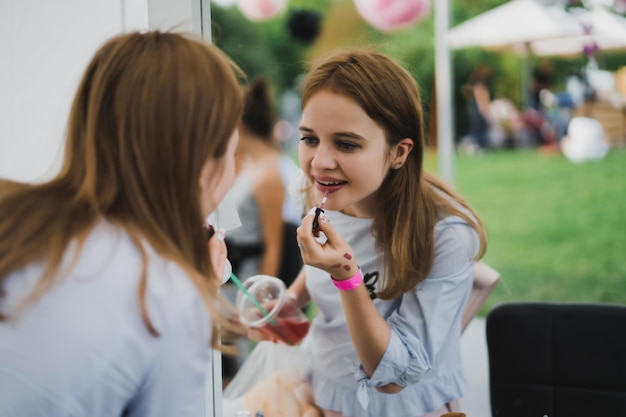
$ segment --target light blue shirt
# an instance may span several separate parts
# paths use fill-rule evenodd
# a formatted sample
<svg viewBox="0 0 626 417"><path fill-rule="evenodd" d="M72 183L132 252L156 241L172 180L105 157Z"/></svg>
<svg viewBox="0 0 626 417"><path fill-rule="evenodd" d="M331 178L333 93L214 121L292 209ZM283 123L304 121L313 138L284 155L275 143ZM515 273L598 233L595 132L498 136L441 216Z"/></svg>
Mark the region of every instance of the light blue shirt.
<svg viewBox="0 0 626 417"><path fill-rule="evenodd" d="M463 220L457 217L446 217L435 225L435 255L433 268L428 277L413 289L392 300L373 299L375 306L392 330L388 347L375 372L368 378L361 366L349 335L339 294L325 271L306 266L306 284L313 301L319 309L306 342L312 357L314 395L318 406L336 411L345 416L371 416L416 417L437 409L449 401L461 398L466 384L460 353L461 321L463 309L472 287L475 258L479 247L479 240L475 231ZM352 248L371 293L379 290L385 278L384 254L375 247L375 240L371 233L372 219L353 218L339 212L325 211L332 224ZM404 387L399 394L385 394L379 392L374 388L391 383Z"/></svg>
<svg viewBox="0 0 626 417"><path fill-rule="evenodd" d="M205 415L205 383L211 357L210 341L211 325L208 313L195 287L181 269L173 263L157 256L148 248L149 259L146 298L149 317L161 336L151 336L142 321L138 299L138 287L142 264L141 255L124 231L102 222L91 234L71 272L58 282L35 303L21 309L15 320L0 322L0 417L62 417L108 417L127 416L176 417ZM0 305L1 312L12 312L41 276L42 265L31 265L10 275L4 286L7 293ZM66 255L63 266L67 272L71 257Z"/></svg>

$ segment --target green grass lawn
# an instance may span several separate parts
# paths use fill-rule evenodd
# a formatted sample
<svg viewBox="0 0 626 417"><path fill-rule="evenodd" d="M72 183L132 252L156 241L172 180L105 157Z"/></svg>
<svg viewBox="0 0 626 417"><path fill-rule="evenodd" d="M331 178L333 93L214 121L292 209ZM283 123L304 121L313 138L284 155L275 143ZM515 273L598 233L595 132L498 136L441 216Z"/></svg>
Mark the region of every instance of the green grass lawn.
<svg viewBox="0 0 626 417"><path fill-rule="evenodd" d="M559 154L542 154L532 150L490 152L480 156L455 155L455 186L481 215L487 226L489 245L485 261L500 272L502 278L481 312L483 315L497 303L521 300L595 302L626 304L626 150L612 151L604 160L575 164ZM426 166L436 173L436 156L429 155Z"/></svg>

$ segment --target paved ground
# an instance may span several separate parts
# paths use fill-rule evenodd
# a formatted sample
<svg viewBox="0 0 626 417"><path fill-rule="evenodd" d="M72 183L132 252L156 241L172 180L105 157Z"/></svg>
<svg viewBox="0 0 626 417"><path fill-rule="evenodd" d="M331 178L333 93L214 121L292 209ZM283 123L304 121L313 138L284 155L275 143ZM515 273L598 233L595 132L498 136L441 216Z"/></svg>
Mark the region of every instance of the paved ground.
<svg viewBox="0 0 626 417"><path fill-rule="evenodd" d="M476 317L469 325L462 336L461 345L462 355L468 382L468 387L466 395L461 401L461 410L469 417L491 417L489 393L488 364L488 357L485 333L485 319Z"/></svg>

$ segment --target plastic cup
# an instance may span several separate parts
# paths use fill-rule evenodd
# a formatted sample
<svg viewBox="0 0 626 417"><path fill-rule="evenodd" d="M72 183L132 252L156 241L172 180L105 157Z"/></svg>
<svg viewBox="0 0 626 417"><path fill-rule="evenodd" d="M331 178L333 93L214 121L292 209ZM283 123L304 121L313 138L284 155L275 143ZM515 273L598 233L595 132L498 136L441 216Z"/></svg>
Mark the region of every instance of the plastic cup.
<svg viewBox="0 0 626 417"><path fill-rule="evenodd" d="M255 275L242 283L257 302L267 311L267 315L260 311L257 305L241 291L237 294L236 304L241 322L248 327L257 328L270 340L278 340L288 345L296 345L300 343L308 332L310 325L308 318L288 296L285 284L278 278L265 275Z"/></svg>

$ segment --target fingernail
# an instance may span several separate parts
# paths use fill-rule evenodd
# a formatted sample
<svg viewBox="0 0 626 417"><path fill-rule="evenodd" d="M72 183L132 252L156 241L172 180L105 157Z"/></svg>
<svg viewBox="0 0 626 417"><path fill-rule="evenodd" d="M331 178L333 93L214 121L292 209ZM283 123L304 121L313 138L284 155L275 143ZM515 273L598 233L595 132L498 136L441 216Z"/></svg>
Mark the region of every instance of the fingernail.
<svg viewBox="0 0 626 417"><path fill-rule="evenodd" d="M211 239L215 232L213 225L207 223L207 224L204 225L205 229L206 230L208 239Z"/></svg>
<svg viewBox="0 0 626 417"><path fill-rule="evenodd" d="M221 228L217 231L217 239L221 241L224 241L226 232L225 233L225 229Z"/></svg>
<svg viewBox="0 0 626 417"><path fill-rule="evenodd" d="M314 215L316 211L316 208L314 207L307 213L307 217L309 215Z"/></svg>
<svg viewBox="0 0 626 417"><path fill-rule="evenodd" d="M319 217L319 220L324 223L328 222L328 221L327 217L323 214L322 213Z"/></svg>

